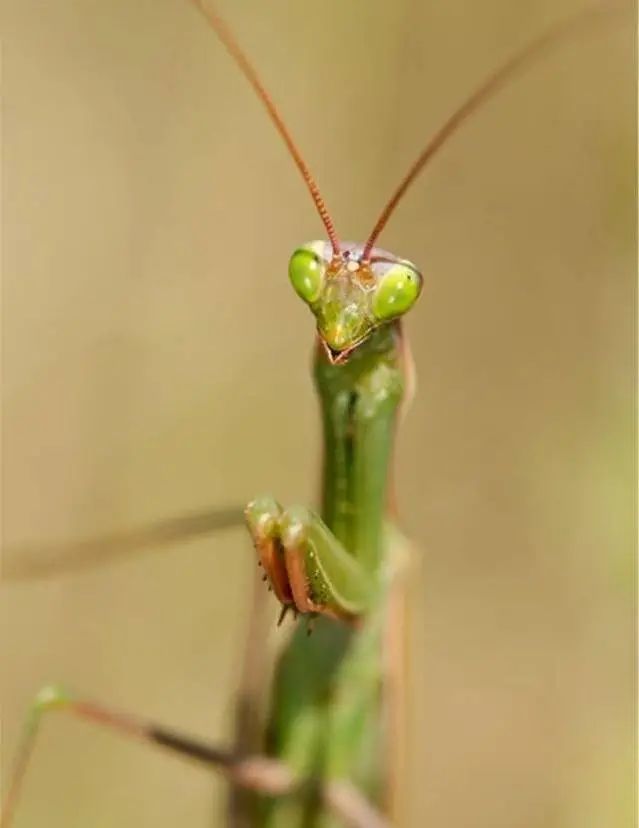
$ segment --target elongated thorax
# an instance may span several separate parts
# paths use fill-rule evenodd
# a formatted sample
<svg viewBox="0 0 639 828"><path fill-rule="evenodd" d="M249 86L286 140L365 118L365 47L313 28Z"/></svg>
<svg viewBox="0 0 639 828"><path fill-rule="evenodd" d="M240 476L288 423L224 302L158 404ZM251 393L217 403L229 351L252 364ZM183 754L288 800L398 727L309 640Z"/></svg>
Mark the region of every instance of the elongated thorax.
<svg viewBox="0 0 639 828"><path fill-rule="evenodd" d="M322 473L322 519L342 543L370 572L378 569L382 558L383 528L390 496L390 469L397 414L405 386L403 353L400 324L396 322L376 329L365 342L355 349L345 362L333 362L319 341L315 351L314 375L321 405L324 447L324 461Z"/></svg>

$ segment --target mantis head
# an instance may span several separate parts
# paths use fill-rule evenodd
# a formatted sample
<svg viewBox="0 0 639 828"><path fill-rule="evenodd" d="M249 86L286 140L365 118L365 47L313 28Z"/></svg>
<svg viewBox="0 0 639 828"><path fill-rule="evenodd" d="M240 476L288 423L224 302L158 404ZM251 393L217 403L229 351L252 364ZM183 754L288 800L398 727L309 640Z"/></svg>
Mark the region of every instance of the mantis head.
<svg viewBox="0 0 639 828"><path fill-rule="evenodd" d="M376 248L364 259L365 245L342 243L339 254L335 255L330 242L314 241L295 250L289 262L289 277L296 292L309 307L317 321L317 331L332 363L344 362L355 348L366 340L377 327L399 318L414 305L421 291L423 279L420 273L412 263Z"/></svg>
<svg viewBox="0 0 639 828"><path fill-rule="evenodd" d="M318 332L330 360L335 363L346 361L353 349L366 340L376 328L401 316L414 304L421 290L422 277L414 265L376 248L377 240L409 188L453 134L497 92L520 71L545 54L550 46L601 20L612 19L616 13L627 10L625 6L604 2L586 8L572 17L559 22L526 45L504 62L468 95L428 141L406 173L385 205L364 245L345 244L340 242L331 217L314 179L279 111L252 64L223 20L204 0L192 0L205 17L258 96L287 148L305 183L328 237L329 242L312 242L297 249L289 262L289 275L294 288L316 317Z"/></svg>

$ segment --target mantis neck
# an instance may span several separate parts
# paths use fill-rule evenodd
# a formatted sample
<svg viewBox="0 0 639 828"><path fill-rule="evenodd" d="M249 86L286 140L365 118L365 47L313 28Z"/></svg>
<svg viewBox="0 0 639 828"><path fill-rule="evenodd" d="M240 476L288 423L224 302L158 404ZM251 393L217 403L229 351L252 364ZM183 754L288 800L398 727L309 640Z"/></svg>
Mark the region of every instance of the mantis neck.
<svg viewBox="0 0 639 828"><path fill-rule="evenodd" d="M404 387L401 329L396 321L379 328L357 348L345 363L336 365L330 363L322 347L317 348L314 370L316 386L321 400L324 437L324 453L322 499L322 518L348 551L357 557L369 571L376 571L382 559L384 539L383 527L389 493L389 473L395 422Z"/></svg>

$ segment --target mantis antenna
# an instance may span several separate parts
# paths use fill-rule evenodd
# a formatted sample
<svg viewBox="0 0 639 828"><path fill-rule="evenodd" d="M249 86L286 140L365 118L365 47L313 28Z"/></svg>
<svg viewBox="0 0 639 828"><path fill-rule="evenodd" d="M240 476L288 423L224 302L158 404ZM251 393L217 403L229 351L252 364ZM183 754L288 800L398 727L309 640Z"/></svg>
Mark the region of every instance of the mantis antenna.
<svg viewBox="0 0 639 828"><path fill-rule="evenodd" d="M526 68L549 49L565 38L573 35L590 25L600 22L602 17L611 17L613 12L627 11L628 7L617 4L601 3L590 7L565 20L561 21L530 42L493 72L452 114L428 142L400 183L383 209L366 242L362 255L362 261L368 261L372 250L377 240L405 193L433 157L446 143L450 136L521 70Z"/></svg>
<svg viewBox="0 0 639 828"><path fill-rule="evenodd" d="M334 225L318 187L273 100L261 81L257 72L239 45L236 39L224 20L201 0L190 0L201 13L215 32L248 81L267 110L268 114L287 147L307 186L325 228L335 256L339 256L341 251Z"/></svg>
<svg viewBox="0 0 639 828"><path fill-rule="evenodd" d="M604 2L585 9L571 17L556 24L526 45L487 77L451 115L425 146L384 207L365 244L361 258L365 262L369 260L372 249L396 208L409 188L436 153L446 144L451 135L519 72L533 63L549 49L588 26L599 22L603 18L610 18L614 12L627 11L629 6ZM215 32L264 105L268 114L287 147L307 186L325 228L335 256L341 256L340 243L332 220L318 187L273 100L261 81L257 72L226 23L215 11L202 0L190 0Z"/></svg>

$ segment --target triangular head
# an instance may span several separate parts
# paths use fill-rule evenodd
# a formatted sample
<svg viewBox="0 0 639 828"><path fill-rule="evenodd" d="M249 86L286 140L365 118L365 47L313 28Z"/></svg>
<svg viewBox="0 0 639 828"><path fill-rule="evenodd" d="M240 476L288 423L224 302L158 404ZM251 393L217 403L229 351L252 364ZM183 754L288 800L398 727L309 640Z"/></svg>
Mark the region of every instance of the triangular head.
<svg viewBox="0 0 639 828"><path fill-rule="evenodd" d="M296 292L309 306L316 318L319 337L331 362L344 363L352 351L367 340L374 330L401 317L417 301L422 285L422 277L413 264L376 248L377 240L409 188L452 135L497 92L519 72L544 54L553 45L589 26L614 17L616 13L628 10L622 5L603 3L588 7L570 18L562 20L530 42L504 62L471 92L428 141L402 179L382 210L364 245L341 243L318 186L279 111L253 65L221 17L204 0L192 0L214 30L261 101L287 148L305 183L326 231L328 241L311 242L296 250L290 260L289 275Z"/></svg>
<svg viewBox="0 0 639 828"><path fill-rule="evenodd" d="M335 255L330 241L314 241L297 248L289 261L289 277L296 292L309 307L316 319L318 335L331 362L338 363L346 361L353 350L368 339L372 332L380 326L396 320L413 307L421 292L423 277L415 265L384 250L373 248L364 260L365 245L341 242L340 254Z"/></svg>

